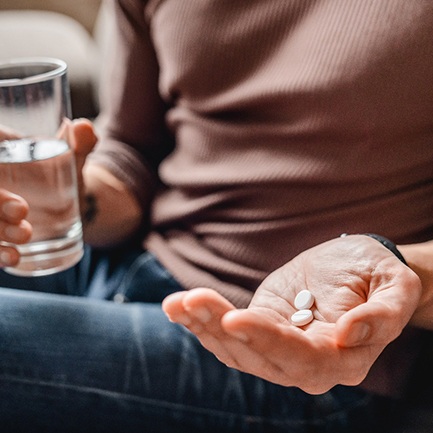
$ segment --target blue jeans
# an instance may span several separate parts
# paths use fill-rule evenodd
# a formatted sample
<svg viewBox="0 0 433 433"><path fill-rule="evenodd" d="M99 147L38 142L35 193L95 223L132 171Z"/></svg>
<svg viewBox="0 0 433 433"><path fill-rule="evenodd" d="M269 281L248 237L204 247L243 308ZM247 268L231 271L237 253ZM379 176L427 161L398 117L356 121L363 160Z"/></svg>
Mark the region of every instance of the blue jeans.
<svg viewBox="0 0 433 433"><path fill-rule="evenodd" d="M287 432L294 433L337 433L372 432L379 427L380 416L387 418L385 401L355 388L339 386L324 395L311 396L298 389L279 386L226 367L200 345L196 338L184 328L168 321L161 309L160 302L169 293L183 289L150 253L139 251L131 251L113 256L104 253L88 251L78 267L53 276L27 279L13 277L1 272L0 285L9 288L0 289L0 432L47 432L198 433ZM133 302L111 302L112 299Z"/></svg>

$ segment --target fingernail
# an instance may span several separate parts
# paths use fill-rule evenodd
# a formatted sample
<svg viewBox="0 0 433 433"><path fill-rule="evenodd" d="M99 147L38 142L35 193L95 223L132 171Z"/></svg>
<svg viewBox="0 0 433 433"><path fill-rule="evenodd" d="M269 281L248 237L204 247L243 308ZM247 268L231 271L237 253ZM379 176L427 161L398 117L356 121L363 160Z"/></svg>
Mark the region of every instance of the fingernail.
<svg viewBox="0 0 433 433"><path fill-rule="evenodd" d="M367 338L370 332L370 328L367 324L363 323L357 323L353 325L351 332L348 337L346 343L347 346L354 346L362 344Z"/></svg>
<svg viewBox="0 0 433 433"><path fill-rule="evenodd" d="M22 214L22 205L18 202L14 200L9 200L3 204L2 209L3 213L7 216L11 218L20 218Z"/></svg>

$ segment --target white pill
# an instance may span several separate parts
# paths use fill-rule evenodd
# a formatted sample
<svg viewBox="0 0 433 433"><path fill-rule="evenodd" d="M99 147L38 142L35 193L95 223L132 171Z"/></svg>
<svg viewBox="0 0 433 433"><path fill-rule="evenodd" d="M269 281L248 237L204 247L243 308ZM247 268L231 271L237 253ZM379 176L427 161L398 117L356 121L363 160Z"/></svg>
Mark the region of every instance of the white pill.
<svg viewBox="0 0 433 433"><path fill-rule="evenodd" d="M303 309L296 312L291 316L291 320L292 324L301 327L299 326L304 326L311 322L313 319L313 314L311 310L307 309Z"/></svg>
<svg viewBox="0 0 433 433"><path fill-rule="evenodd" d="M296 309L301 310L306 309L310 309L314 303L314 297L312 293L308 290L303 290L299 292L295 298L294 303Z"/></svg>

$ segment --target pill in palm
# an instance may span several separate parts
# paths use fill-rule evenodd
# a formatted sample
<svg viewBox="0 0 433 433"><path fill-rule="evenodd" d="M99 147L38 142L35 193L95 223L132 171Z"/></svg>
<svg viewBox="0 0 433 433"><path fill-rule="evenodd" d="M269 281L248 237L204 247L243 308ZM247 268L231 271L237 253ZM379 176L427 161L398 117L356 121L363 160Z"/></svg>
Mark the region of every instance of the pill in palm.
<svg viewBox="0 0 433 433"><path fill-rule="evenodd" d="M303 309L298 311L297 311L291 316L291 320L292 324L301 327L299 326L304 326L310 323L313 319L313 314L311 310L307 309Z"/></svg>
<svg viewBox="0 0 433 433"><path fill-rule="evenodd" d="M314 302L314 297L312 293L308 290L303 290L299 292L295 298L294 303L296 309L300 310L307 309L311 308Z"/></svg>

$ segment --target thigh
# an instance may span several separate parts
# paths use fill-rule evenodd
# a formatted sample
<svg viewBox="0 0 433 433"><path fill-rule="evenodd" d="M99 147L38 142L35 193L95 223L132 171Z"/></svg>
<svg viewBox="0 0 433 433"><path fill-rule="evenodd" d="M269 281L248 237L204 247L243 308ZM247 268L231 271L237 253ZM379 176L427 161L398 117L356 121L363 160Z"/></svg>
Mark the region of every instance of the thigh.
<svg viewBox="0 0 433 433"><path fill-rule="evenodd" d="M108 252L102 252L94 251L91 256L90 265L87 266L87 286L83 295L90 298L99 299L108 299L120 303L134 302L161 303L164 298L171 293L184 289L151 252L140 249L125 248L127 249L118 249Z"/></svg>
<svg viewBox="0 0 433 433"><path fill-rule="evenodd" d="M0 430L19 432L49 431L76 432L174 432L178 433L307 432L354 432L352 421L366 431L366 423L376 420L370 411L374 404L371 397L357 389L341 387L321 396L310 396L297 389L280 387L226 367L200 346L195 337L182 327L168 322L159 304L130 303L121 304L105 301L2 289L0 295Z"/></svg>
<svg viewBox="0 0 433 433"><path fill-rule="evenodd" d="M107 250L97 250L86 246L83 259L73 268L52 275L36 277L18 277L7 273L0 269L0 287L85 297L96 299L107 299L122 303L127 302L160 302L169 294L183 289L168 271L164 268L153 254L136 246L126 245L115 249Z"/></svg>
<svg viewBox="0 0 433 433"><path fill-rule="evenodd" d="M8 273L0 268L0 287L31 291L53 293L58 294L77 295L82 296L88 292L88 286L98 265L94 257L94 252L90 247L86 246L84 251L84 255L82 259L78 264L71 268L54 274L45 276L25 277L16 276ZM101 262L105 259L101 258Z"/></svg>

